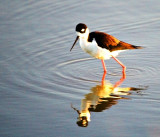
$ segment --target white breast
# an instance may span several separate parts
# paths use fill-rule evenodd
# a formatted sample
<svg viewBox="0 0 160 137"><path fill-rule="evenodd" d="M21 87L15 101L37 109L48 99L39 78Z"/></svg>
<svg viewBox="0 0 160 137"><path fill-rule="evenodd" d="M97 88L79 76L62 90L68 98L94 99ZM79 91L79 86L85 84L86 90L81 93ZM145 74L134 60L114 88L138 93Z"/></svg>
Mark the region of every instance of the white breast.
<svg viewBox="0 0 160 137"><path fill-rule="evenodd" d="M117 56L119 52L120 52L122 51L117 51L111 52L108 50L104 48L99 47L94 39L92 42L88 42L88 41L84 39L80 39L80 46L82 49L84 51L94 57L98 59L110 59L111 57L111 55L116 56Z"/></svg>

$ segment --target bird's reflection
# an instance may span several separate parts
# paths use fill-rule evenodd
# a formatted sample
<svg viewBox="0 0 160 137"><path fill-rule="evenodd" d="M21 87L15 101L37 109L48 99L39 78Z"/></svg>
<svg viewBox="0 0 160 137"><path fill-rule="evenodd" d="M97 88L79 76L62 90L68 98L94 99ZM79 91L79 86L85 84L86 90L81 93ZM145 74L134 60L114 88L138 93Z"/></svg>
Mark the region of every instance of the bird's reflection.
<svg viewBox="0 0 160 137"><path fill-rule="evenodd" d="M103 75L101 84L91 88L91 92L85 95L84 99L81 100L81 109L79 110L75 108L74 108L72 104L71 105L72 108L77 111L78 115L77 125L82 127L86 127L88 126L88 122L90 122L91 113L89 112L101 112L106 109L109 109L112 105L116 105L117 104L119 99L130 99L126 96L132 94L128 91L138 91L142 90L142 88L124 87L123 88L119 87L125 79L125 77L123 74L122 78L113 85L108 81L105 81L106 72Z"/></svg>

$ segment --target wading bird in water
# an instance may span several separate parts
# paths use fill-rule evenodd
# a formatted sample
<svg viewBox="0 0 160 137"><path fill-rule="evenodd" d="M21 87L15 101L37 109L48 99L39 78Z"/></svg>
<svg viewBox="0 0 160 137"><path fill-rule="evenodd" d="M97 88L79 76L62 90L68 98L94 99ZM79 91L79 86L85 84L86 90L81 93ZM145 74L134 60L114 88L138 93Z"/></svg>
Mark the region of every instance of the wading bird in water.
<svg viewBox="0 0 160 137"><path fill-rule="evenodd" d="M96 31L90 33L88 28L85 24L81 23L79 23L76 27L76 29L77 37L70 50L70 52L76 43L79 38L80 40L80 46L82 49L84 51L94 57L94 58L101 59L101 60L105 74L107 71L105 65L104 60L112 58L122 66L123 70L123 74L125 77L125 72L126 68L116 57L119 53L125 50L135 49L139 49L143 48L141 46L137 46L121 41L114 37L110 35L103 32Z"/></svg>

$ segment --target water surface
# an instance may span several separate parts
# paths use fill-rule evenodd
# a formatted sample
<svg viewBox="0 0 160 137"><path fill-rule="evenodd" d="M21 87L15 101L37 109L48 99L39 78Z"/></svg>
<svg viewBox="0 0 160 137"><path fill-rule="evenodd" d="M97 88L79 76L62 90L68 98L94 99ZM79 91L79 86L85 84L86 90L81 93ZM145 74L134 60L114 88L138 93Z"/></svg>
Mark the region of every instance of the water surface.
<svg viewBox="0 0 160 137"><path fill-rule="evenodd" d="M124 0L116 1L97 1L93 0L89 1L71 0L67 1L35 0L29 1L21 0L11 1L7 0L1 1L0 8L0 136L6 137L10 136L15 137L26 137L30 136L47 137L59 136L62 137L81 136L130 137L140 136L143 137L158 137L160 134L160 120L159 116L160 112L159 108L160 104L159 84L160 78L160 59L159 39L160 33L160 15L159 0L146 1L142 0L128 1ZM75 25L80 22L86 23L91 31L102 31L113 35L119 39L135 45L143 46L146 48L139 50L135 50L121 53L118 58L126 65L127 69L126 74L126 79L119 84L117 88L133 88L130 91L111 93L102 86L103 69L100 60L93 59L82 51L77 43L72 52L69 51L76 37L75 30ZM105 86L114 86L121 78L121 67L112 59L105 61L108 72L105 78ZM92 96L97 98L89 98L91 116L91 120L86 128L79 127L76 123L77 121L78 113L71 108L71 103L76 110L80 110L83 100L87 99Z"/></svg>

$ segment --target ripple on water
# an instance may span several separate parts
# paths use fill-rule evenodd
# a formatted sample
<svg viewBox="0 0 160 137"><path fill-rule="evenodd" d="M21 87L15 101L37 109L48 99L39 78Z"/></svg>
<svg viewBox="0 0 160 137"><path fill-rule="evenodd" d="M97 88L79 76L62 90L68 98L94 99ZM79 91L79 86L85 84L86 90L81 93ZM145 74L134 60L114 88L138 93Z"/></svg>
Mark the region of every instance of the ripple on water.
<svg viewBox="0 0 160 137"><path fill-rule="evenodd" d="M101 78L103 74L103 69L100 61L96 61L96 59L90 58L84 58L82 59L72 60L58 64L53 68L52 68L58 77L61 77L61 79L72 80L78 81L81 82L100 82ZM115 67L108 67L108 70L107 75L116 76L121 77L122 73L122 71L121 67L119 67L112 65ZM142 68L132 67L128 67L126 72L127 74L127 76L136 76L136 75L140 76L143 70Z"/></svg>

